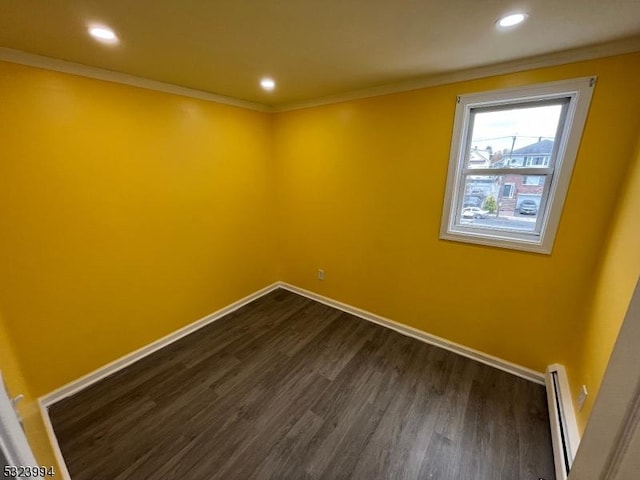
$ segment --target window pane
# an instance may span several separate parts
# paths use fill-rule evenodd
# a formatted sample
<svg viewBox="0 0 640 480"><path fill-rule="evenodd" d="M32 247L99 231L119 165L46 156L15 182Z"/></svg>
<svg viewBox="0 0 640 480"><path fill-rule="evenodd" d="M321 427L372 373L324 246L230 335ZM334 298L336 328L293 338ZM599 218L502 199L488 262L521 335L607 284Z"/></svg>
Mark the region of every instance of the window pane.
<svg viewBox="0 0 640 480"><path fill-rule="evenodd" d="M507 109L497 110L493 109L473 109L473 127L466 164L468 168L549 167L551 163L551 156L562 109L562 100L558 104L539 106L529 106L523 105Z"/></svg>
<svg viewBox="0 0 640 480"><path fill-rule="evenodd" d="M541 176L524 176L523 179L523 184L526 185L539 185L541 180Z"/></svg>
<svg viewBox="0 0 640 480"><path fill-rule="evenodd" d="M536 222L544 191L546 176L528 176L513 174L491 176L487 175L467 175L464 184L464 194L459 214L459 224L483 228L529 232L535 232ZM536 184L526 184L524 179L534 179Z"/></svg>

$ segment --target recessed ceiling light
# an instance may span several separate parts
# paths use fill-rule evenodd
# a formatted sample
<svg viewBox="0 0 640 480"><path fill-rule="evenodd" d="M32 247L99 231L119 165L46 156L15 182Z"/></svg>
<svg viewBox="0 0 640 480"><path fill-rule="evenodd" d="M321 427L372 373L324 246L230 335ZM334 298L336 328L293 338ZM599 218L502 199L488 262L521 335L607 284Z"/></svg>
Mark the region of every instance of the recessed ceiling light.
<svg viewBox="0 0 640 480"><path fill-rule="evenodd" d="M114 31L107 27L103 26L91 26L89 29L89 34L97 40L104 43L118 43L118 38Z"/></svg>
<svg viewBox="0 0 640 480"><path fill-rule="evenodd" d="M273 79L269 78L265 78L261 79L260 84L263 89L267 91L271 91L274 90L275 86L275 82Z"/></svg>
<svg viewBox="0 0 640 480"><path fill-rule="evenodd" d="M505 16L501 18L496 22L499 27L506 28L515 26L521 23L526 19L527 15L523 13L514 13Z"/></svg>

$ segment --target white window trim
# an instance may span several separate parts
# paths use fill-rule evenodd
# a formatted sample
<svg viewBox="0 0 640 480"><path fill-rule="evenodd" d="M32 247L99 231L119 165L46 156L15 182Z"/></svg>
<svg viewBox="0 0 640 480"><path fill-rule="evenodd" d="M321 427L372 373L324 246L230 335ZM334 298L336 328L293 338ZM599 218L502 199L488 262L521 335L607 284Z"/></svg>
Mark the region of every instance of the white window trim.
<svg viewBox="0 0 640 480"><path fill-rule="evenodd" d="M441 239L451 240L547 254L551 253L587 116L596 80L595 76L570 80L533 85L458 96L454 124L440 235ZM570 101L566 113L565 132L559 140L557 158L552 182L549 188L546 204L541 206L539 217L542 222L539 234L494 230L466 225L456 225L456 207L463 192L458 188L460 176L465 164L465 147L468 143L468 128L471 109L496 105L516 104L539 99L563 98L569 97ZM540 168L531 169L540 172Z"/></svg>

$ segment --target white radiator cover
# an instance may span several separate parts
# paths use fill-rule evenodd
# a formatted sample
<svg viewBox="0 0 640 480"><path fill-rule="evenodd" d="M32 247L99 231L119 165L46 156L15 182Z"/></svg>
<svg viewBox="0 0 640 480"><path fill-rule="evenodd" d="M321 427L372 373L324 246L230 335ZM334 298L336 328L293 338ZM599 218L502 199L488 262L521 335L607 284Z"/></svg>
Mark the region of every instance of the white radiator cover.
<svg viewBox="0 0 640 480"><path fill-rule="evenodd" d="M565 367L557 363L547 367L545 376L553 450L556 475L556 480L566 480L577 451L580 441L575 413Z"/></svg>

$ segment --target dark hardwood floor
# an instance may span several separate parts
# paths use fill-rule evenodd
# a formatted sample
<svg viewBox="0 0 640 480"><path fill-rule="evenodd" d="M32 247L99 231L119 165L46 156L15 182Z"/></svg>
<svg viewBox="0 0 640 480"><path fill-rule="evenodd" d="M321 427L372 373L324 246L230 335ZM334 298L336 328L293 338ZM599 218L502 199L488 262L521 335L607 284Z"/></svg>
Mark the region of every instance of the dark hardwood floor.
<svg viewBox="0 0 640 480"><path fill-rule="evenodd" d="M547 407L544 387L400 334L283 290L279 289L51 407L50 416L72 480L328 479L533 480L554 478Z"/></svg>

